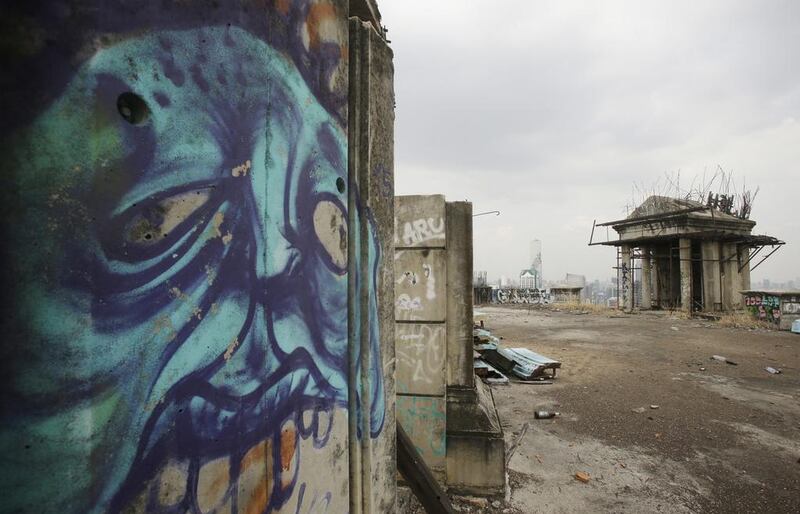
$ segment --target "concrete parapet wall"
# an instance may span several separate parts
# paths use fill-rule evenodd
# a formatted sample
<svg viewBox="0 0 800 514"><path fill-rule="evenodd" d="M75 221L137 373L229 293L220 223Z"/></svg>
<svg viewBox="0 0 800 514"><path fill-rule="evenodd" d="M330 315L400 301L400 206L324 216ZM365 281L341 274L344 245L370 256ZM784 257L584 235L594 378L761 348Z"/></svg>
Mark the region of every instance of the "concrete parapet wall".
<svg viewBox="0 0 800 514"><path fill-rule="evenodd" d="M443 196L397 196L395 206L395 297L397 373L397 417L429 466L452 490L485 495L502 494L505 481L503 435L490 393L476 383L473 368L472 299L472 205L467 202L446 202Z"/></svg>
<svg viewBox="0 0 800 514"><path fill-rule="evenodd" d="M445 476L446 387L445 372L447 349L447 315L448 311L446 229L446 204L443 196L404 196L395 198L395 305L397 372L397 417L429 466L442 480Z"/></svg>

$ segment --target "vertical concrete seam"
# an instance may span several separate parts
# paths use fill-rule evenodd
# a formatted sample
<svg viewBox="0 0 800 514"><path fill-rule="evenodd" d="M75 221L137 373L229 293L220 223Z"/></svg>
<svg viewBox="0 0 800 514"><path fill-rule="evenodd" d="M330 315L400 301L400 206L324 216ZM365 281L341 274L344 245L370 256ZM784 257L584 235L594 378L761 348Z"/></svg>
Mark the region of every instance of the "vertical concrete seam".
<svg viewBox="0 0 800 514"><path fill-rule="evenodd" d="M358 124L357 107L360 97L358 69L359 63L357 56L358 47L359 23L357 19L349 19L349 44L350 48L348 98L348 296L347 300L348 312L348 440L349 494L350 514L361 514L361 468L360 447L358 443L358 365L358 357L357 346L360 342L356 338L356 311L358 290L357 285L357 271L355 267L359 237L355 229L358 225L358 215L356 191L357 185L357 162L358 158L357 145Z"/></svg>
<svg viewBox="0 0 800 514"><path fill-rule="evenodd" d="M359 85L360 92L359 105L359 133L360 141L359 148L361 155L358 161L360 205L360 250L362 254L360 262L360 281L362 285L360 293L360 325L361 387L361 411L362 415L361 448L362 512L371 513L371 479L372 475L371 462L370 395L371 387L369 374L370 356L370 301L371 291L365 285L370 272L370 255L372 248L370 242L367 221L371 196L370 191L370 73L370 32L361 25L359 29L360 46Z"/></svg>

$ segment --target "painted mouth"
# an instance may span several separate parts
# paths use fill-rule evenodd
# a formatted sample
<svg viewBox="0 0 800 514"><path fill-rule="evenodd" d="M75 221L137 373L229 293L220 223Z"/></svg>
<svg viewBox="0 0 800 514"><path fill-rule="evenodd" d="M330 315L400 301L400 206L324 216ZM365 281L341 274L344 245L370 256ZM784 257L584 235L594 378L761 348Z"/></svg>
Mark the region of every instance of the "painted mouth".
<svg viewBox="0 0 800 514"><path fill-rule="evenodd" d="M290 502L299 508L303 503L305 483L299 484L301 453L326 447L334 428L336 412L347 412L337 408L332 401L304 396L297 398L298 402L288 406L278 421L274 415L259 431L247 434L238 432L236 426L226 427L224 433L227 444L211 441L192 455L180 455L163 459L154 476L141 485L140 491L133 503L137 511L168 513L264 513ZM184 436L197 438L182 431L176 436L178 447L187 445Z"/></svg>

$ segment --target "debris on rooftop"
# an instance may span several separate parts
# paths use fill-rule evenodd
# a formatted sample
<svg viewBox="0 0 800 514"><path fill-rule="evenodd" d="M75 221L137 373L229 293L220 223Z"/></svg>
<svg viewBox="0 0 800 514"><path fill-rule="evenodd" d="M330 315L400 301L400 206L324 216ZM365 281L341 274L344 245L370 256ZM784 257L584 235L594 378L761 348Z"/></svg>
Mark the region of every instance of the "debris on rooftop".
<svg viewBox="0 0 800 514"><path fill-rule="evenodd" d="M490 385L505 385L509 383L509 379L490 364L479 358L474 359L474 368L475 374L479 377L486 383Z"/></svg>
<svg viewBox="0 0 800 514"><path fill-rule="evenodd" d="M475 373L488 384L506 384L510 375L524 381L542 381L548 378L555 378L557 369L561 368L561 362L552 359L525 348L502 348L499 339L492 335L490 331L476 324L473 329L474 343L474 350L480 355L474 359Z"/></svg>

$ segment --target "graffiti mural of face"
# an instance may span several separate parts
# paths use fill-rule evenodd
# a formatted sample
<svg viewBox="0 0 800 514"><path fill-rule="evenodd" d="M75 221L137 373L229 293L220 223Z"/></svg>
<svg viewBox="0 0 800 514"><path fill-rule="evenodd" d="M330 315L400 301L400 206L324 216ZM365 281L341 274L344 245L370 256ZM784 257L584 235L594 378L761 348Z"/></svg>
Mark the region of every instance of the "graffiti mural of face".
<svg viewBox="0 0 800 514"><path fill-rule="evenodd" d="M15 310L28 340L24 361L11 384L14 414L0 431L1 451L16 456L15 469L2 470L2 488L16 490L11 508L41 504L60 512L140 511L193 512L343 511L347 509L347 153L343 127L317 101L291 62L245 30L222 27L158 33L122 40L98 52L77 73L58 100L27 129L26 139L42 143L18 149L20 193L41 230L25 240L16 255L22 287ZM376 325L369 330L372 350L370 427L374 438L382 429L384 409ZM368 251L371 270L378 270L376 245ZM365 278L374 289L377 274ZM38 487L22 487L32 479Z"/></svg>

